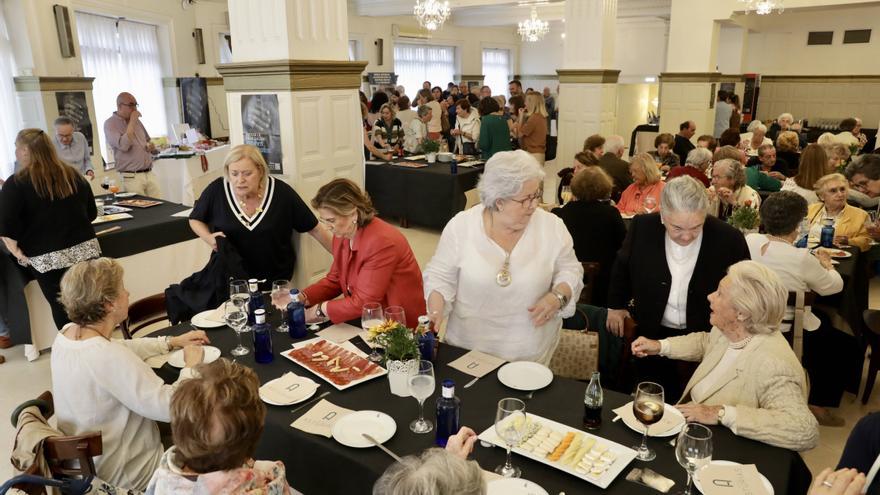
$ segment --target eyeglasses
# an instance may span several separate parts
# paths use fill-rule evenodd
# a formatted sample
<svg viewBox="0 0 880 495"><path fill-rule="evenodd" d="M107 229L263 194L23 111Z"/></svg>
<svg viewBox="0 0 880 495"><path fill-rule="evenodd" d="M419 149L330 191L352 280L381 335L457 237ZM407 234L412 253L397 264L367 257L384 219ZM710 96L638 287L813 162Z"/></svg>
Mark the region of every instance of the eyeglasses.
<svg viewBox="0 0 880 495"><path fill-rule="evenodd" d="M538 190L537 192L523 199L510 199L510 201L517 202L523 207L528 207L534 204L538 204L543 196L543 190Z"/></svg>
<svg viewBox="0 0 880 495"><path fill-rule="evenodd" d="M131 108L136 108L140 105L137 103L123 103L120 105L125 106L127 106Z"/></svg>
<svg viewBox="0 0 880 495"><path fill-rule="evenodd" d="M830 188L825 191L826 193L833 194L845 192L847 191L847 187L843 186L839 186L841 187L834 188Z"/></svg>

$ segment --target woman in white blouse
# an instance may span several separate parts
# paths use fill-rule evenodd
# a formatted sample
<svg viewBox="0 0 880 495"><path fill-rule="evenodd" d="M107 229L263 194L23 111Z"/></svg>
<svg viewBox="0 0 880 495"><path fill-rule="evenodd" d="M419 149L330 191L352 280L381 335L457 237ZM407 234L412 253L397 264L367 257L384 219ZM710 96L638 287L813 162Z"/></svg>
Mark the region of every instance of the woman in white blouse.
<svg viewBox="0 0 880 495"><path fill-rule="evenodd" d="M763 145L772 145L773 141L766 137L767 128L760 120L754 120L749 125L746 133L741 134L741 145L743 145L747 155L750 156L758 156L759 148Z"/></svg>
<svg viewBox="0 0 880 495"><path fill-rule="evenodd" d="M531 155L521 150L496 153L488 162L478 185L481 204L458 214L446 225L434 256L423 272L429 315L436 328L448 316L446 341L451 344L488 353L511 361L524 360L548 363L558 342L562 318L572 316L582 287L583 270L574 253L572 238L560 218L536 207L542 196L541 185L545 174Z"/></svg>
<svg viewBox="0 0 880 495"><path fill-rule="evenodd" d="M479 137L481 121L478 111L472 107L467 98L461 98L455 103L456 107L456 121L455 128L451 130L451 135L455 137L455 149L456 153L468 155L477 155L476 145L479 141Z"/></svg>
<svg viewBox="0 0 880 495"><path fill-rule="evenodd" d="M98 477L109 483L131 489L143 490L160 463L163 449L156 421L169 422L173 386L165 384L143 360L149 357L169 353L172 349L182 347L186 366L181 372L180 379L191 377L191 367L201 362L203 355L201 345L209 340L203 331L192 331L177 337L141 338L130 340L109 340L115 327L127 318L129 294L123 285L123 269L117 262L107 257L79 263L70 268L61 281L61 301L71 322L62 329L52 345L51 362L54 403L59 428L65 435L76 435L92 431L102 431L103 455L95 459Z"/></svg>
<svg viewBox="0 0 880 495"><path fill-rule="evenodd" d="M658 341L639 336L632 344L632 353L638 357L653 355L700 362L676 407L682 412L686 420L711 425L722 424L738 435L783 448L800 451L815 447L819 440L818 423L807 407L807 386L803 368L779 329L786 307L787 289L772 270L754 261L742 261L731 266L715 292L709 295L711 332L697 332Z"/></svg>
<svg viewBox="0 0 880 495"><path fill-rule="evenodd" d="M410 153L416 153L420 151L422 143L428 137L427 123L432 118L433 112L430 107L426 105L421 105L418 109L416 118L412 120L405 128L404 149Z"/></svg>

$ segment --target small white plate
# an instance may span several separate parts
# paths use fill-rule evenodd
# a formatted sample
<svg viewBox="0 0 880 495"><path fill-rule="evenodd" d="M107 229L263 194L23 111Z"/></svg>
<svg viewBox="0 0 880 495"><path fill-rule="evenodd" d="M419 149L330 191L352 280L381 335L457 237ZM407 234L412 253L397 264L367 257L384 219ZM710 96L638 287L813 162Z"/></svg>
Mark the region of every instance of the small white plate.
<svg viewBox="0 0 880 495"><path fill-rule="evenodd" d="M210 363L217 360L221 356L221 352L218 348L211 346L203 346L204 355L203 358L203 363ZM170 354L168 361L169 364L175 367L180 368L185 367L183 352L183 349L178 349Z"/></svg>
<svg viewBox="0 0 880 495"><path fill-rule="evenodd" d="M132 197L136 195L136 193L132 192L121 192L116 194L117 198L127 198Z"/></svg>
<svg viewBox="0 0 880 495"><path fill-rule="evenodd" d="M549 385L553 380L553 372L548 368L538 363L526 361L510 362L499 369L497 375L502 384L514 389L524 391L531 391L540 389Z"/></svg>
<svg viewBox="0 0 880 495"><path fill-rule="evenodd" d="M332 430L332 436L338 443L355 448L361 448L374 447L373 443L363 437L362 432L371 435L378 443L384 443L394 436L396 429L396 423L392 417L379 411L363 410L346 415L335 423Z"/></svg>
<svg viewBox="0 0 880 495"><path fill-rule="evenodd" d="M271 405L280 406L288 406L297 404L305 401L314 396L317 391L319 387L315 386L311 393L307 394L299 399L291 402L282 403L276 402L271 401L264 397L261 391L263 387L261 387L259 395L261 400L266 403ZM276 380L280 380L282 378L278 378L263 385L264 386ZM310 379L303 377L310 382L316 383Z"/></svg>
<svg viewBox="0 0 880 495"><path fill-rule="evenodd" d="M206 318L216 311L214 310L207 310L197 314L192 317L191 324L199 328L217 328L226 326L226 322L219 322Z"/></svg>
<svg viewBox="0 0 880 495"><path fill-rule="evenodd" d="M764 475L759 472L762 482L765 488L770 495L774 495L773 487L769 481ZM739 463L731 461L717 460L712 460L709 464L711 464L731 466L742 465ZM699 480L699 476L694 476L693 482L696 488L703 494L703 491Z"/></svg>
<svg viewBox="0 0 880 495"><path fill-rule="evenodd" d="M547 491L535 483L524 479L516 478L502 478L491 481L487 485L488 491L488 495L549 495Z"/></svg>
<svg viewBox="0 0 880 495"><path fill-rule="evenodd" d="M682 413L672 405L668 404L664 404L664 415L672 415L677 417L680 419L680 423L676 426L662 433L658 434L652 433L650 427L648 431L648 436L661 438L666 437L671 437L679 434L683 426L686 422ZM621 417L621 421L630 429L640 434L643 434L644 425L633 418L629 418ZM632 408L632 401L626 406ZM634 424L630 424L630 421L634 421Z"/></svg>

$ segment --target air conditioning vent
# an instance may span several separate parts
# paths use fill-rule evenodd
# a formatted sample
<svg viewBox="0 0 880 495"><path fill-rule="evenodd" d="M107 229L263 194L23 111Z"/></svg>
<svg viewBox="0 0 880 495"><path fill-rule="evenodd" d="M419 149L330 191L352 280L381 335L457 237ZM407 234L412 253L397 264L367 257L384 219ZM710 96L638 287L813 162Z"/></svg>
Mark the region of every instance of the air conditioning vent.
<svg viewBox="0 0 880 495"><path fill-rule="evenodd" d="M820 32L809 32L807 44L810 45L831 45L833 40L833 31L822 31Z"/></svg>
<svg viewBox="0 0 880 495"><path fill-rule="evenodd" d="M871 35L871 29L863 29L859 30L845 30L844 37L843 44L864 43L869 43Z"/></svg>

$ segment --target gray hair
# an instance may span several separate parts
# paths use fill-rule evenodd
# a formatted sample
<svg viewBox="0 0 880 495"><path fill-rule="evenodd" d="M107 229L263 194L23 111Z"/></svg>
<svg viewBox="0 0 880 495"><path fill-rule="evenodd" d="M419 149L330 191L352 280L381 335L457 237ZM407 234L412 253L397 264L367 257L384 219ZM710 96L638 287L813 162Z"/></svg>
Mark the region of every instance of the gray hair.
<svg viewBox="0 0 880 495"><path fill-rule="evenodd" d="M861 174L870 180L876 180L880 179L880 155L871 153L867 154L861 155L858 160L855 160L848 165L845 171L846 177L850 179L857 174Z"/></svg>
<svg viewBox="0 0 880 495"><path fill-rule="evenodd" d="M73 126L74 124L73 120L70 117L62 115L55 119L54 124L55 127L65 125L69 125Z"/></svg>
<svg viewBox="0 0 880 495"><path fill-rule="evenodd" d="M727 290L729 300L738 313L741 320L748 332L752 334L770 334L778 330L786 309L788 295L788 291L778 276L773 270L758 262L748 260L736 263L728 269L729 284Z"/></svg>
<svg viewBox="0 0 880 495"><path fill-rule="evenodd" d="M661 192L660 203L660 210L664 213L676 212L683 213L699 213L705 215L709 207L709 203L705 186L695 179L689 176L683 175L668 181Z"/></svg>
<svg viewBox="0 0 880 495"><path fill-rule="evenodd" d="M734 179L734 191L738 190L746 184L746 173L743 164L739 161L731 159L723 159L715 162L713 166L713 170L720 165L727 167L727 177Z"/></svg>
<svg viewBox="0 0 880 495"><path fill-rule="evenodd" d="M794 121L794 118L792 114L788 112L780 114L777 118L777 122L781 120L787 120L791 123L795 122Z"/></svg>
<svg viewBox="0 0 880 495"><path fill-rule="evenodd" d="M422 105L418 107L417 112L417 116L421 118L427 115L432 111L431 107L427 105Z"/></svg>
<svg viewBox="0 0 880 495"><path fill-rule="evenodd" d="M484 172L480 178L477 187L481 202L486 208L496 209L498 200L510 199L523 190L523 184L529 180L543 181L545 174L533 156L522 150L515 151L499 152L494 154L485 165Z"/></svg>
<svg viewBox="0 0 880 495"><path fill-rule="evenodd" d="M763 157L769 150L775 150L775 146L772 144L763 144L758 148L757 152L759 157Z"/></svg>
<svg viewBox="0 0 880 495"><path fill-rule="evenodd" d="M713 157L712 152L705 148L695 148L689 152L684 163L689 164L701 169L705 170L705 169L711 161Z"/></svg>
<svg viewBox="0 0 880 495"><path fill-rule="evenodd" d="M747 132L751 132L760 131L766 133L767 129L765 125L759 120L754 120L749 124L747 128Z"/></svg>
<svg viewBox="0 0 880 495"><path fill-rule="evenodd" d="M390 466L373 487L372 495L484 495L487 490L480 466L474 461L467 461L438 448L427 449L421 456L407 456L400 462Z"/></svg>
<svg viewBox="0 0 880 495"><path fill-rule="evenodd" d="M604 152L609 153L617 154L619 150L623 149L625 146L625 142L622 136L616 135L612 135L607 137L604 145Z"/></svg>

